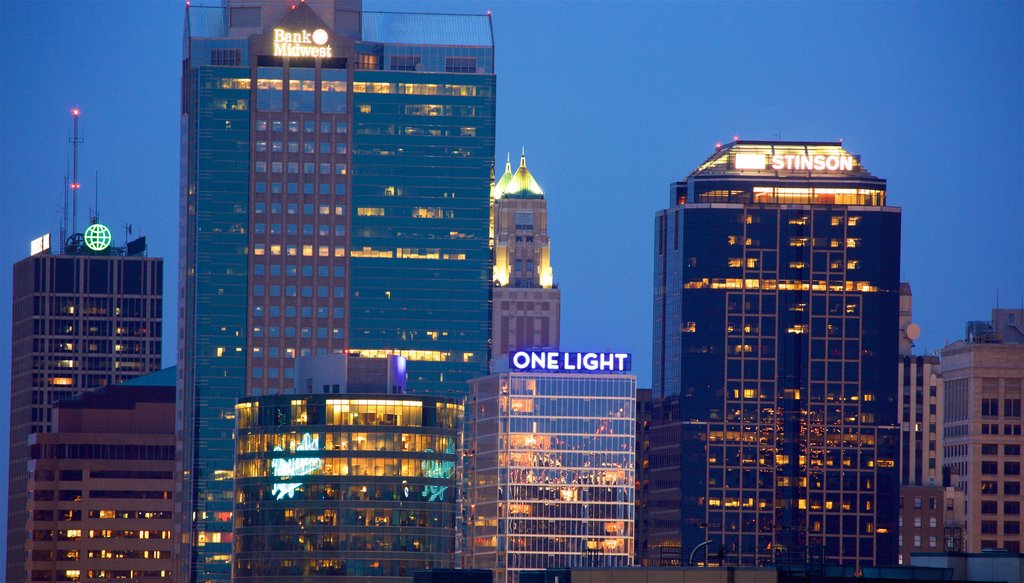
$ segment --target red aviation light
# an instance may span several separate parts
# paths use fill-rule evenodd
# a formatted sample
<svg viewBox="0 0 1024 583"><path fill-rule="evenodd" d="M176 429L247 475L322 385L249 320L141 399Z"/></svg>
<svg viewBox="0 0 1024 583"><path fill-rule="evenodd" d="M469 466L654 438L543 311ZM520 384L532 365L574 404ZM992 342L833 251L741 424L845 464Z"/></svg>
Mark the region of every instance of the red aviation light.
<svg viewBox="0 0 1024 583"><path fill-rule="evenodd" d="M72 114L77 117L80 113L80 110L77 108L73 108L71 111Z"/></svg>

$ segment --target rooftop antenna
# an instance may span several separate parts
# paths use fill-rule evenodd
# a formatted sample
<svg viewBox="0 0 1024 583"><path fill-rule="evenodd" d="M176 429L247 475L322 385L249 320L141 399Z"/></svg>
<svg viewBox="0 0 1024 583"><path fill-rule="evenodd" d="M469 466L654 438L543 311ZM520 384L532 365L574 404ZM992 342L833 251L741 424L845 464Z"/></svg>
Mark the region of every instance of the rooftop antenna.
<svg viewBox="0 0 1024 583"><path fill-rule="evenodd" d="M129 237L132 233L132 225L127 223L122 225L122 227L125 231L125 236L124 240L126 246L127 245L129 238Z"/></svg>
<svg viewBox="0 0 1024 583"><path fill-rule="evenodd" d="M98 170L95 174L95 179L94 206L90 215L90 224L96 223L99 221L98 208Z"/></svg>
<svg viewBox="0 0 1024 583"><path fill-rule="evenodd" d="M73 146L72 180L71 179L70 187L72 194L72 234L78 233L77 224L78 191L80 186L78 179L78 146L85 141L79 137L79 121L80 109L76 107L71 110L73 117L73 136L69 141Z"/></svg>
<svg viewBox="0 0 1024 583"><path fill-rule="evenodd" d="M63 180L63 197L62 218L60 230L60 240L59 242L61 254L65 254L68 235L68 195L69 185L68 181L70 160L66 158L66 168Z"/></svg>

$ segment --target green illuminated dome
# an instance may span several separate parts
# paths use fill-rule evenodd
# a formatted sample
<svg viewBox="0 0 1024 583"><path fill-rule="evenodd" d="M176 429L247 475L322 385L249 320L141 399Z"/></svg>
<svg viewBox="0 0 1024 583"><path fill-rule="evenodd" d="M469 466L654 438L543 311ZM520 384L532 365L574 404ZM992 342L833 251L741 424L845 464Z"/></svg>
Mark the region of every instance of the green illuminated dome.
<svg viewBox="0 0 1024 583"><path fill-rule="evenodd" d="M492 198L496 200L501 198L504 192L504 190L513 176L511 170L510 157L507 153L507 158L505 170L503 174L497 182L492 186L492 190L491 192Z"/></svg>
<svg viewBox="0 0 1024 583"><path fill-rule="evenodd" d="M506 173L502 176L500 181L495 185L496 199L506 197L521 198L544 197L543 191L526 166L525 150L524 150L519 167L514 174L510 174L510 162L506 163ZM507 181L505 177L509 177Z"/></svg>

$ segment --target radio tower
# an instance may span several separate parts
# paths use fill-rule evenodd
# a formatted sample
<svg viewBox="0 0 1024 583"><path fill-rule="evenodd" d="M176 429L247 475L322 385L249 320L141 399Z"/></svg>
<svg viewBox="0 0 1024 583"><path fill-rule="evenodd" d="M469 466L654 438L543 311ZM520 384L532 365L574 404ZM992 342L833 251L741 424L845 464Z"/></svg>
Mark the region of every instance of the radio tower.
<svg viewBox="0 0 1024 583"><path fill-rule="evenodd" d="M69 141L73 146L72 180L70 186L72 197L72 223L71 234L74 235L78 233L77 224L77 215L78 193L80 186L78 179L78 146L85 141L79 138L79 120L80 110L76 107L71 110L73 117L73 136Z"/></svg>

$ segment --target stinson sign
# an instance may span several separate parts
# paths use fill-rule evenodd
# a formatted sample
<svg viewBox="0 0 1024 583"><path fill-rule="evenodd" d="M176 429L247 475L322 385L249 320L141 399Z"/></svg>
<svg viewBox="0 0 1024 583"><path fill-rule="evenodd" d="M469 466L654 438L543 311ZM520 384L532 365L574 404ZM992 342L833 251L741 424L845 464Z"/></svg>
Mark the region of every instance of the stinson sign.
<svg viewBox="0 0 1024 583"><path fill-rule="evenodd" d="M509 355L509 367L513 371L554 372L623 372L631 370L631 355L626 353L568 352L533 350L522 350L514 352Z"/></svg>
<svg viewBox="0 0 1024 583"><path fill-rule="evenodd" d="M332 49L327 43L329 39L327 31L321 28L310 32L306 30L290 31L278 28L273 30L273 56L292 57L332 58Z"/></svg>
<svg viewBox="0 0 1024 583"><path fill-rule="evenodd" d="M735 169L744 170L764 170L770 166L774 170L844 171L852 171L854 166L854 158L850 155L775 154L771 155L747 153L737 153L734 162Z"/></svg>

